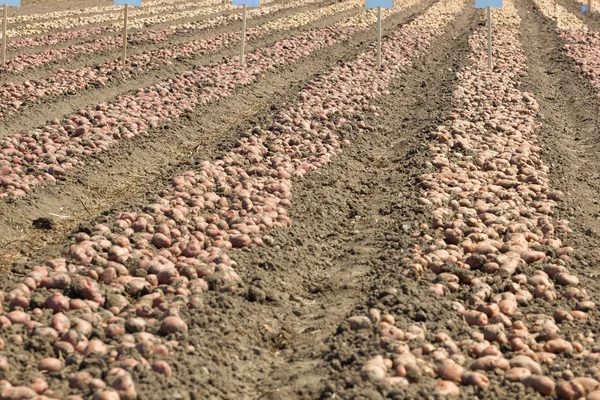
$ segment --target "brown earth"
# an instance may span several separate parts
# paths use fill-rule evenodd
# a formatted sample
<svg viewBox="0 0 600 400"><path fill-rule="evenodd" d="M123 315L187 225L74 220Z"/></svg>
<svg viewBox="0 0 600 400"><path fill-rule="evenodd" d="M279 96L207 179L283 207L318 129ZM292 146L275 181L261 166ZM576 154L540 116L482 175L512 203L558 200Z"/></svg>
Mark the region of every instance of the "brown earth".
<svg viewBox="0 0 600 400"><path fill-rule="evenodd" d="M427 149L428 134L450 111L455 72L465 61L468 34L476 23L474 11L468 9L435 44L427 56L394 81L390 95L374 102L383 109L380 117L369 116L367 121L377 129L362 136L348 129L343 136L353 142L331 164L295 184L291 230L273 232L276 247L255 247L231 253L245 285L234 294L207 293L203 312L187 316L190 325L189 342L198 350L195 356L179 353L171 356L175 374L171 380L142 370L136 375L137 389L143 399L181 399L324 399L433 398L432 385L427 379L406 388L393 388L361 381L357 371L366 360L379 353L376 335L371 331L346 332L338 327L344 319L374 306L395 316L400 328L416 321L425 324L429 332L450 331L458 338L467 331L450 307L452 296L430 302L426 283L402 277L400 260L408 244L418 235L420 223L430 220L417 206L417 185L429 156ZM250 125L273 118L280 106L293 99L304 83L337 63L352 59L374 35L373 30L269 75L224 101L199 110L188 121L177 121L165 129L120 145L108 154L100 155L75 177L37 191L22 200L0 204L0 232L4 266L12 269L0 286L6 286L35 261L64 252L65 236L82 222L100 219L116 209L140 204L197 158L208 159L226 150ZM546 163L551 169L552 186L566 191L566 201L556 210L557 216L570 219L574 232L563 240L578 250L573 267L594 301L598 302L600 246L600 145L597 104L592 90L561 51L562 44L554 33L553 23L545 19L525 0L516 2L523 19L522 32L529 72L523 79L523 90L532 92L541 106L539 137ZM462 398L534 398L538 396L519 385L505 385L492 377L492 386L484 393L465 387ZM51 212L69 215L70 219L59 221L52 232L41 232L32 227L32 221ZM567 323L560 326L567 335L589 330L598 334L597 314L586 324ZM388 30L424 9L420 5L385 22ZM22 350L10 355L24 362L31 361L29 354ZM569 360L558 358L552 372L565 368ZM543 303L531 303L529 312L544 309ZM276 35L255 45L265 45L276 39ZM392 295L390 287L399 289L399 295ZM174 72L164 70L155 79ZM40 345L39 352L51 351Z"/></svg>

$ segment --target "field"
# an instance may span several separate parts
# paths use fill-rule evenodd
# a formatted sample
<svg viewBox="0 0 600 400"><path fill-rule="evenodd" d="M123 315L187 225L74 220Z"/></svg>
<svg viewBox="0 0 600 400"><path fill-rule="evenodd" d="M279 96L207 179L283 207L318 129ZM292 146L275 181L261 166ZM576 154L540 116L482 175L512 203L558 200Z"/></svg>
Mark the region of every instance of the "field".
<svg viewBox="0 0 600 400"><path fill-rule="evenodd" d="M245 62L240 64L241 8L221 0L144 0L143 7L129 7L128 53L124 67L121 58L123 10L108 1L22 0L22 7L8 7L7 62L0 75L0 400L43 399L92 400L175 399L356 399L519 398L600 399L600 126L600 2L592 1L592 13L580 12L585 0L504 0L502 9L492 9L492 70L488 69L487 13L466 0L402 0L382 12L382 68L377 68L376 13L359 0L264 0L258 8L248 8Z"/></svg>

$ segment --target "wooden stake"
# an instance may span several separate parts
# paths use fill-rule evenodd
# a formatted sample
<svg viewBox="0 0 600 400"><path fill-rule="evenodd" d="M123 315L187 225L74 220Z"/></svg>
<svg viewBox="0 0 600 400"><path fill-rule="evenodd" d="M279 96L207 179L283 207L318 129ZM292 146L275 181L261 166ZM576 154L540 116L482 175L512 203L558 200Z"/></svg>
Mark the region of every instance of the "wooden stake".
<svg viewBox="0 0 600 400"><path fill-rule="evenodd" d="M245 48L246 28L246 24L247 6L245 3L243 6L243 18L242 31L241 46L240 65L244 65L245 63Z"/></svg>
<svg viewBox="0 0 600 400"><path fill-rule="evenodd" d="M382 7L378 5L378 11L377 32L377 69L381 69L381 44L382 30L381 23L382 25L381 17Z"/></svg>
<svg viewBox="0 0 600 400"><path fill-rule="evenodd" d="M122 66L124 67L126 63L127 38L127 34L128 12L128 4L125 4L124 13L123 37L122 50Z"/></svg>
<svg viewBox="0 0 600 400"><path fill-rule="evenodd" d="M491 71L492 69L492 24L491 19L492 17L491 6L487 7L488 29L488 66Z"/></svg>
<svg viewBox="0 0 600 400"><path fill-rule="evenodd" d="M591 0L588 0L587 3L587 15L591 15L592 9L592 4Z"/></svg>
<svg viewBox="0 0 600 400"><path fill-rule="evenodd" d="M7 9L8 5L4 4L3 9L3 29L2 50L2 65L5 66L6 64L6 56L7 34Z"/></svg>

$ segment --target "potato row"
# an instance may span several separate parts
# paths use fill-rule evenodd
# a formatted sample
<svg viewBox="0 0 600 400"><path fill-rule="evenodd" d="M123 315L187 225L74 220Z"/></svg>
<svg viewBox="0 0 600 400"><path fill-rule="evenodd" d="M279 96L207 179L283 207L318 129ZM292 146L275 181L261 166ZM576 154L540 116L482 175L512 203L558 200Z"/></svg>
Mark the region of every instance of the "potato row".
<svg viewBox="0 0 600 400"><path fill-rule="evenodd" d="M428 321L413 324L397 320L385 310L370 309L367 315L351 317L346 323L349 329L375 329L379 334L380 346L386 353L369 360L362 369L364 379L383 380L391 385L409 386L423 377L438 379L436 390L442 396L459 396L463 387L476 387L470 394L487 389L493 381L508 388L517 383L542 395L568 399L600 399L600 366L594 345L595 335L582 329L595 305L570 266L574 249L563 243L559 236L570 231L568 221L553 219L553 210L564 195L549 186L549 170L542 160L535 132L539 125L539 107L533 95L520 90L520 78L526 71L526 59L522 48L519 30L515 28L495 28L494 33L494 73L487 68L487 31L479 27L469 38L471 50L468 64L458 73L453 99L454 107L445 122L431 134L429 171L421 177L421 205L431 217L431 223L421 225L418 237L402 261L403 274L408 278L429 281L428 295L448 300L456 314L457 332L465 332L459 338L451 331L428 330ZM580 326L578 333L561 333L560 324Z"/></svg>

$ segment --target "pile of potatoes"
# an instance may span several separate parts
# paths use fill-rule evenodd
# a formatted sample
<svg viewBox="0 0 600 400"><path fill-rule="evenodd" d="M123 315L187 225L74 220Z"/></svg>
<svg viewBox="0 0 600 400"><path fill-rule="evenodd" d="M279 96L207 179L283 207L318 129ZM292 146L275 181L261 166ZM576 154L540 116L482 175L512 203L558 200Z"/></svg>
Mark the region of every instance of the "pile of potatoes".
<svg viewBox="0 0 600 400"><path fill-rule="evenodd" d="M131 28L141 28L158 24L184 19L198 18L206 15L228 11L238 10L241 8L228 3L208 8L196 8L192 10L186 10L170 14L160 13L154 13L145 17L132 19L130 22ZM261 5L274 5L275 0L265 0ZM116 28L123 25L117 21L111 25Z"/></svg>
<svg viewBox="0 0 600 400"><path fill-rule="evenodd" d="M600 33L593 31L582 32L574 31L564 31L561 35L565 42L564 47L565 52L569 58L571 58L588 79L590 83L599 94L600 92L600 65L599 61L600 49Z"/></svg>
<svg viewBox="0 0 600 400"><path fill-rule="evenodd" d="M579 18L565 9L565 8L558 4L553 0L534 0L534 2L540 12L547 18L555 21L557 28L561 31L572 31L587 32L588 28Z"/></svg>
<svg viewBox="0 0 600 400"><path fill-rule="evenodd" d="M366 28L371 26L377 22L377 9L368 9L367 10L346 18L337 22L335 26L344 27L361 27ZM394 7L391 9L382 9L382 21L395 13L396 13L411 7L417 4L418 0L409 0L400 2L398 1L394 2Z"/></svg>
<svg viewBox="0 0 600 400"><path fill-rule="evenodd" d="M568 268L573 248L564 245L558 236L559 232L569 232L568 221L552 219L552 210L564 194L549 187L548 169L541 159L534 132L539 123L536 118L539 107L532 94L520 91L518 78L524 73L526 61L517 29L497 29L494 38L494 73L487 68L487 34L485 28L480 28L470 36L470 64L456 75L458 80L454 95L454 109L445 122L432 133L430 172L423 175L421 205L431 213L431 223L420 226L422 241L414 244L402 262L405 276L432 282L427 292L434 297L452 297L457 320L462 320L469 338L456 339L446 332L428 332L427 324L415 323L400 330L393 316L373 308L364 316L351 317L347 322L350 328L358 329L375 325L380 335L380 346L387 351L386 357L379 356L366 363L361 371L365 379L383 380L391 385L409 385L421 376L440 379L437 389L438 394L459 396L460 385L473 385L485 390L494 379L500 384L520 383L543 395L569 399L581 398L600 399L600 367L598 354L589 350L595 335L579 333L566 337L561 333L560 324L569 321L584 323L589 318L588 313L596 308L574 273ZM585 376L577 376L570 370L548 369L560 357L567 358L573 367L585 368ZM537 306L534 314L526 306L534 301L547 303L549 312Z"/></svg>
<svg viewBox="0 0 600 400"><path fill-rule="evenodd" d="M173 21L196 18L229 10L235 10L240 8L229 4L224 4L217 2L213 5L198 7L197 3L176 4L161 7L136 9L131 10L128 25L131 29L141 28ZM122 14L101 14L84 17L75 17L65 20L63 19L32 23L7 30L7 37L13 38L25 36L38 35L55 30L73 29L85 25L96 24L113 21L108 28L89 28L90 34L117 32L122 28ZM297 0L292 3L283 4L275 0L263 0L260 8L249 8L248 16L265 15L282 9L315 3L318 0ZM207 21L198 20L170 27L171 30L182 29L203 29L242 19L240 14L233 15L220 15ZM81 37L81 33L75 30L69 33L61 33L60 41L69 40ZM41 43L52 42L57 43L56 34L51 34ZM26 45L32 41L28 38L21 42Z"/></svg>
<svg viewBox="0 0 600 400"><path fill-rule="evenodd" d="M248 30L251 34L256 35L273 31L290 29L309 24L323 18L339 13L360 7L364 3L360 0L349 0L329 6L296 14L283 18L270 21Z"/></svg>
<svg viewBox="0 0 600 400"><path fill-rule="evenodd" d="M121 8L112 5L108 6L103 6L87 7L74 10L73 9L69 9L58 11L17 15L8 17L8 24L12 25L52 19L58 19L68 17L81 17L88 14L107 13L112 13L119 12ZM144 0L140 9L144 9L159 6L166 4L170 5L183 3L184 4L190 4L189 0ZM202 5L206 6L213 5L222 4L222 0L205 0Z"/></svg>
<svg viewBox="0 0 600 400"><path fill-rule="evenodd" d="M0 366L11 381L0 381L0 396L9 400L39 393L49 398L53 397L52 380L61 379L67 365L71 395L60 398L79 400L81 392L90 393L96 400L137 398L132 371L149 368L168 377L174 373L169 363L169 355L184 342L189 329L184 315L203 307L202 294L206 289L230 292L241 284L235 271L236 263L227 255L228 249L245 247L254 244L273 244L273 239L267 234L270 229L288 227L291 223L287 210L291 203L293 180L325 165L343 148L337 133L340 127L349 125L361 133L370 128L356 117L373 110L371 99L387 94L392 78L410 65L413 58L423 54L439 32L413 27L405 27L390 35L383 43L383 69L375 69L376 58L373 48L351 61L308 83L298 95L298 101L280 109L273 121L254 126L238 142L233 150L214 161L198 161L194 169L174 178L171 185L155 195L152 202L139 211L122 211L90 229L74 234L67 255L37 266L11 291L0 293L1 304L0 327L9 340L0 347L22 346L42 336L55 350L55 357L40 356L38 367L41 375L31 382L22 382L15 359L0 359ZM87 358L101 359L109 366L107 371L98 370L93 362L81 364ZM297 46L310 46L316 38L304 38ZM340 38L340 32L331 31L332 37ZM90 332L104 332L94 338ZM194 354L195 349L189 347L184 350Z"/></svg>
<svg viewBox="0 0 600 400"><path fill-rule="evenodd" d="M463 11L464 5L464 0L443 0L435 3L431 8L407 25L412 28L426 29L435 31L444 30L448 23L454 19L456 15Z"/></svg>
<svg viewBox="0 0 600 400"><path fill-rule="evenodd" d="M78 165L83 165L86 156L104 151L122 139L127 139L146 134L149 129L161 125L212 101L229 96L235 88L252 83L263 74L281 65L291 63L320 49L348 39L357 29L322 28L306 32L278 42L247 55L247 63L243 67L238 64L238 56L225 62L211 64L183 73L147 88L140 88L137 93L118 96L115 100L82 110L61 120L55 119L47 125L24 134L16 134L0 139L0 198L25 195L28 191L48 181L55 181L55 176L63 175Z"/></svg>
<svg viewBox="0 0 600 400"><path fill-rule="evenodd" d="M195 57L239 42L239 37L227 33L208 39L198 40L159 50L147 52L129 57L128 66L122 67L120 61L108 60L103 64L92 67L82 67L72 70L60 70L52 76L45 79L27 80L20 84L14 83L7 83L0 87L0 118L18 110L27 105L48 97L77 91L93 87L101 87L105 85L117 76L121 80L129 78L135 73L136 75L170 63L175 58ZM279 20L270 21L247 30L247 40L253 40L275 30L292 29L344 10L358 6L358 2L344 2L320 9L311 10L289 16Z"/></svg>
<svg viewBox="0 0 600 400"><path fill-rule="evenodd" d="M100 27L96 28L92 28L63 32L51 33L44 35L35 36L8 41L7 45L7 49L17 49L43 47L52 46L63 42L96 36L113 34L117 31L112 28L104 27Z"/></svg>
<svg viewBox="0 0 600 400"><path fill-rule="evenodd" d="M11 49L15 49L52 46L63 42L92 37L96 40L103 40L96 36L119 34L122 30L122 26L104 26L102 27L88 28L68 31L64 32L53 32L42 35L15 39L7 43L7 48ZM154 43L154 37L157 37L161 31L154 31L148 30L142 31L130 32L128 36L129 41L139 42L152 40ZM221 5L222 1L218 0L213 3ZM167 32L171 32L177 25L171 27ZM15 69L19 70L23 69L15 65ZM118 8L116 10L122 14L122 10ZM53 51L65 51L62 49L56 49ZM144 6L148 6L147 2L143 2ZM114 10L115 6L110 6L110 9ZM95 43L91 42L87 45L94 45ZM77 54L77 52L69 55L71 56Z"/></svg>
<svg viewBox="0 0 600 400"><path fill-rule="evenodd" d="M600 64L598 60L600 53L600 34L595 31L587 29L580 20L578 20L575 15L570 14L570 19L576 19L581 23L578 27L574 28L570 25L566 24L557 24L557 29L561 38L565 41L563 49L568 57L573 60L578 69L588 78L588 80L598 93L597 97L600 97ZM546 17L551 18L551 15L544 13ZM538 7L542 6L541 2Z"/></svg>
<svg viewBox="0 0 600 400"><path fill-rule="evenodd" d="M218 4L206 7L198 7L197 2L185 2L187 3L172 4L148 8L148 7L139 8L133 7L129 12L130 23L132 28L166 22L186 18L191 18L233 9L235 6ZM87 16L75 16L71 17L38 22L32 22L24 25L13 27L7 30L7 37L11 38L25 36L37 35L52 31L71 29L87 25L96 24L100 24L113 21L112 27L122 27L123 13L104 13ZM275 0L265 0L265 2L272 2Z"/></svg>

